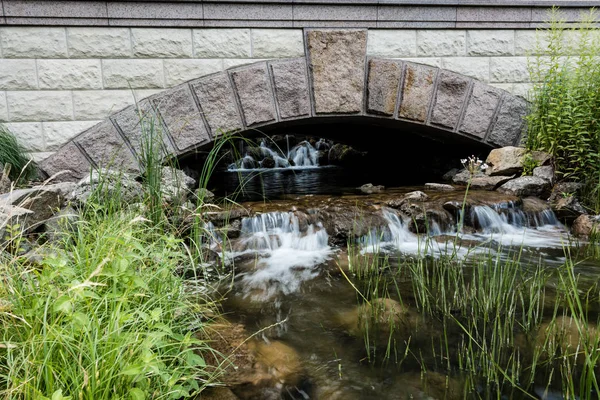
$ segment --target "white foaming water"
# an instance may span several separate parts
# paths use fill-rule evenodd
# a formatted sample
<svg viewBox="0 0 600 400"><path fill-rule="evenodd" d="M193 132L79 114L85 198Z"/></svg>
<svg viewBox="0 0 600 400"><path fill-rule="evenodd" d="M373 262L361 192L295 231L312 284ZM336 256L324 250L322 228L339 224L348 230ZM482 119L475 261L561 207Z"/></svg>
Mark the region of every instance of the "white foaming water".
<svg viewBox="0 0 600 400"><path fill-rule="evenodd" d="M446 232L442 231L437 223L432 221L429 232L430 237L443 234L450 235L461 239L485 243L494 242L504 246L551 247L562 247L566 242L566 232L550 209L534 213L526 213L519 209L514 208L498 207L502 212L488 206L476 206L471 209L470 218L473 224L478 227L479 232L472 234L456 233L456 226ZM464 256L484 251L484 248L469 248L465 246L455 246L453 240L439 241L427 236L419 236L410 232L407 225L391 210L383 209L382 213L387 223L386 227L371 230L369 234L361 238L360 242L363 246L363 252L376 252L380 250L397 251L402 253L438 256L452 254Z"/></svg>
<svg viewBox="0 0 600 400"><path fill-rule="evenodd" d="M298 291L302 282L314 278L319 274L315 267L329 259L332 250L328 244L328 235L320 223L316 224L308 224L302 233L298 217L293 212L272 212L243 219L240 243L244 253L256 252L262 256L256 263L256 271L244 274L240 282L245 294L259 300L267 300L280 293L287 294Z"/></svg>
<svg viewBox="0 0 600 400"><path fill-rule="evenodd" d="M263 159L257 161L250 154L246 154L243 158L228 166L228 171L236 171L267 168L263 166L264 160L271 158L274 162L274 168L313 168L319 166L318 159L318 152L316 148L312 146L309 142L303 141L289 150L285 156L280 153L279 149L274 150L269 147L263 139L258 149ZM318 147L320 142L316 143ZM291 164L289 160L293 161Z"/></svg>

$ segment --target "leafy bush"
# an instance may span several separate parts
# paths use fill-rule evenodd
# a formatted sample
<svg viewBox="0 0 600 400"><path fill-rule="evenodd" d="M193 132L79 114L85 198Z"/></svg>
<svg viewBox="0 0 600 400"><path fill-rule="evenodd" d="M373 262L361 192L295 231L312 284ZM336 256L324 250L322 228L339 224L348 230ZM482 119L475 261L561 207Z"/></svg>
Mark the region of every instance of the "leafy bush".
<svg viewBox="0 0 600 400"><path fill-rule="evenodd" d="M20 182L24 182L34 177L36 172L34 163L31 160L27 155L25 151L8 128L0 124L0 164L5 165L9 163L11 167L9 176L13 181Z"/></svg>
<svg viewBox="0 0 600 400"><path fill-rule="evenodd" d="M528 149L546 151L554 156L556 171L559 178L579 181L596 180L600 173L600 67L596 59L600 53L600 35L592 23L597 16L593 9L575 28L567 29L556 7L552 9L548 30L541 31L537 41L536 56L530 58L529 71L534 85L531 93L531 110L527 117L528 127L525 144Z"/></svg>

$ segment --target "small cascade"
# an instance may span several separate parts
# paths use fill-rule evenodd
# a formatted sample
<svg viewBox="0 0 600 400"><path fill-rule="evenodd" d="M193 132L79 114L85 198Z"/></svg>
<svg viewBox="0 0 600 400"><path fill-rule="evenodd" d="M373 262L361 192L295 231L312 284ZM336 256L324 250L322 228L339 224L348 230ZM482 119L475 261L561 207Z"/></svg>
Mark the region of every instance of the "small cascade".
<svg viewBox="0 0 600 400"><path fill-rule="evenodd" d="M331 252L328 242L328 234L320 222L315 223L301 222L299 216L292 212L271 212L243 219L240 238L236 248L243 253L257 253L262 257L256 265L256 271L244 274L241 280L242 288L247 295L260 300L266 300L280 293L287 294L297 291L300 287L301 282L314 278L318 274L315 267L327 260Z"/></svg>
<svg viewBox="0 0 600 400"><path fill-rule="evenodd" d="M515 233L520 232L525 228L530 228L535 229L549 226L562 227L552 210L548 208L541 211L533 212L525 212L520 208L514 207L507 207L503 205L497 206L476 206L471 209L471 220L474 227L484 233Z"/></svg>
<svg viewBox="0 0 600 400"><path fill-rule="evenodd" d="M308 141L303 141L293 147L283 155L283 150L276 148L274 149L270 148L266 141L262 140L259 147L252 147L250 151L245 154L244 157L228 166L228 171L246 170L264 168L300 168L315 167L319 166L318 152L317 148L325 149L328 143L321 140L316 143L316 147L312 146Z"/></svg>

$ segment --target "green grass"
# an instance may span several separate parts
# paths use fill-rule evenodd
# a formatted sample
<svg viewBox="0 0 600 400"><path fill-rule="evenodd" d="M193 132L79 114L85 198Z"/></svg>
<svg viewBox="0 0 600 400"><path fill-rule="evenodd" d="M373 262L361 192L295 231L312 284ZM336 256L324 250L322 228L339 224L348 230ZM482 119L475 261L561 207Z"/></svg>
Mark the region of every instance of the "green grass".
<svg viewBox="0 0 600 400"><path fill-rule="evenodd" d="M5 165L10 164L10 171L9 176L11 180L19 184L22 184L35 177L36 173L35 164L27 154L21 145L19 144L14 136L6 126L0 124L0 164Z"/></svg>

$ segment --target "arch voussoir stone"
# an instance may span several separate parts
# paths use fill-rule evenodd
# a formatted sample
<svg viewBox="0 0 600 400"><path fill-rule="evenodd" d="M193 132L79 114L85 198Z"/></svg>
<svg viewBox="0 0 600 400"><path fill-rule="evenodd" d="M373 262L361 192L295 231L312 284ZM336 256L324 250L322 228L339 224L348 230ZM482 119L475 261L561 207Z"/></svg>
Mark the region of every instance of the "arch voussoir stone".
<svg viewBox="0 0 600 400"><path fill-rule="evenodd" d="M396 59L368 58L366 54L367 30L312 30L305 31L305 57L264 61L200 77L142 100L136 105L120 110L104 121L78 135L39 165L50 176L67 169L57 180L79 180L93 167L116 166L130 172L138 172L145 118L163 133L164 156L179 157L212 143L222 132L251 130L284 122L333 117L347 119L350 123L355 117L383 119L405 130L407 126L419 130L444 133L445 137L470 140L493 147L517 144L520 139L527 110L527 102L504 91L455 72L434 67Z"/></svg>

